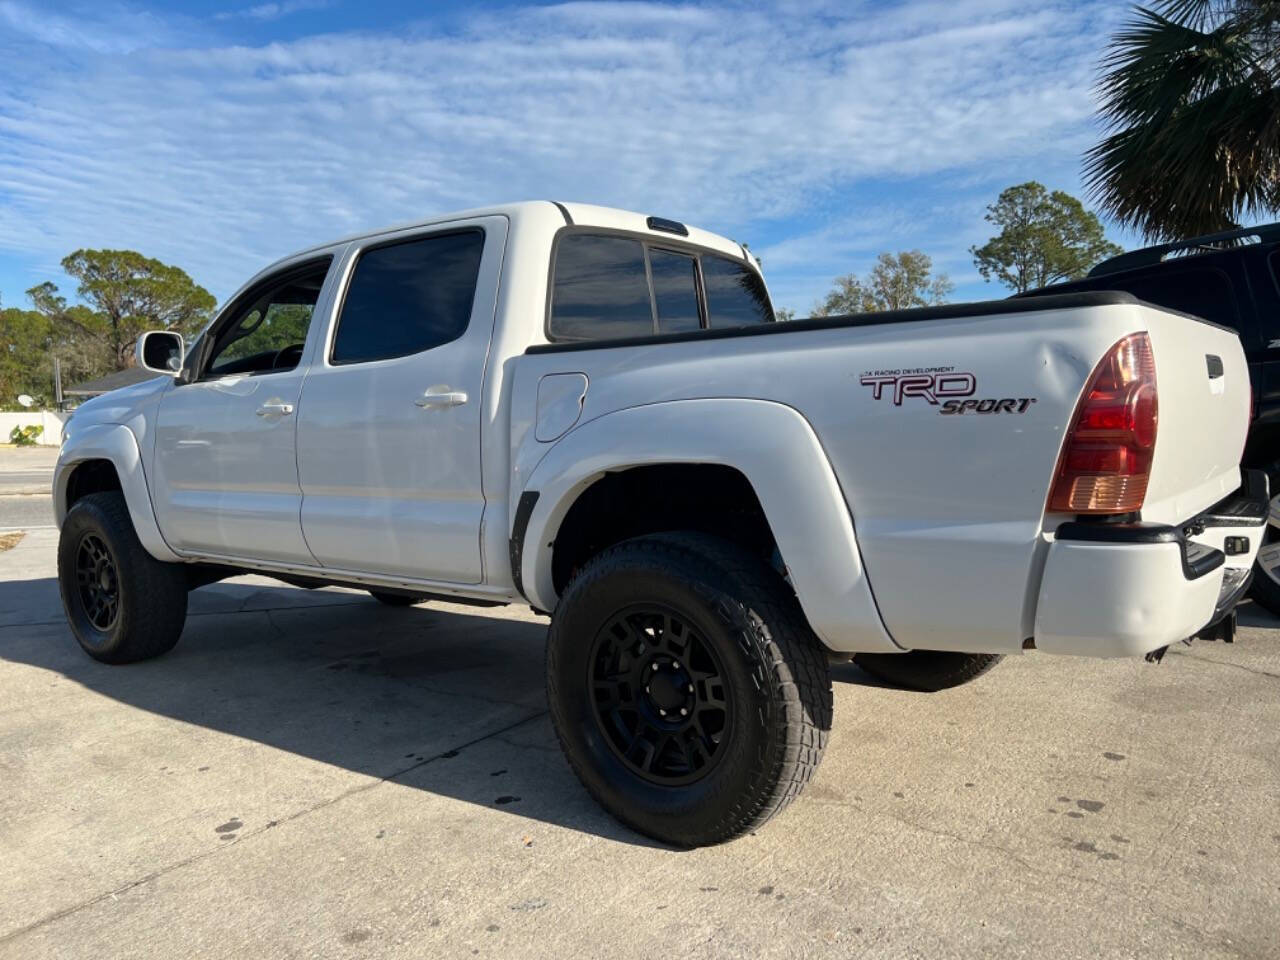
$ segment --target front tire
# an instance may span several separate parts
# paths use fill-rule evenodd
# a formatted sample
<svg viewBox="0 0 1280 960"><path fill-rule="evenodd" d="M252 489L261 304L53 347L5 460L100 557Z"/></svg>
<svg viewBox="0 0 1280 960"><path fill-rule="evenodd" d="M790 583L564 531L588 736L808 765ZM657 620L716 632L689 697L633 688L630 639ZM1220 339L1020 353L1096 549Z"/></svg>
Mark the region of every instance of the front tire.
<svg viewBox="0 0 1280 960"><path fill-rule="evenodd" d="M683 848L722 842L759 828L798 795L818 766L831 724L832 694L826 656L789 589L771 567L730 543L698 534L663 534L626 541L602 552L576 575L556 608L547 642L547 688L551 717L569 764L592 796L619 821L648 836Z"/></svg>
<svg viewBox="0 0 1280 960"><path fill-rule="evenodd" d="M58 551L59 584L64 610L77 641L91 657L105 663L120 664L153 658L171 650L179 638L186 619L188 584L184 565L157 561L143 548L133 527L123 495L117 492L87 494L73 505L62 525Z"/></svg>
<svg viewBox="0 0 1280 960"><path fill-rule="evenodd" d="M852 661L869 674L889 684L925 692L937 692L970 682L994 668L1002 658L1000 654L970 654L946 651L930 651L919 650L898 654L856 654Z"/></svg>

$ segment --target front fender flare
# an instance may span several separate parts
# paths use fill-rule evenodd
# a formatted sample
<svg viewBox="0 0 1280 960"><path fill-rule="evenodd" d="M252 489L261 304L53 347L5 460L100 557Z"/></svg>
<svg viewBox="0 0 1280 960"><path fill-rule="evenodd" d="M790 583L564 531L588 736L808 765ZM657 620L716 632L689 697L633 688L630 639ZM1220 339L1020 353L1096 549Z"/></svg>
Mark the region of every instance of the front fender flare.
<svg viewBox="0 0 1280 960"><path fill-rule="evenodd" d="M745 399L699 399L662 402L623 409L581 424L554 444L530 475L523 491L538 493L523 534L519 565L521 582L527 599L536 607L553 611L558 601L552 578L552 557L557 530L578 496L604 474L646 465L686 463L718 464L735 468L747 478L762 505L802 607L814 631L832 651L900 651L881 622L857 546L853 522L833 470L811 426L796 410L780 403Z"/></svg>
<svg viewBox="0 0 1280 960"><path fill-rule="evenodd" d="M142 465L140 452L134 432L123 424L93 424L75 430L73 438L62 451L55 469L53 488L55 522L60 529L67 513L67 487L69 479L78 465L91 460L107 460L113 464L120 481L133 526L142 545L155 559L167 562L177 562L182 559L168 547L158 527Z"/></svg>

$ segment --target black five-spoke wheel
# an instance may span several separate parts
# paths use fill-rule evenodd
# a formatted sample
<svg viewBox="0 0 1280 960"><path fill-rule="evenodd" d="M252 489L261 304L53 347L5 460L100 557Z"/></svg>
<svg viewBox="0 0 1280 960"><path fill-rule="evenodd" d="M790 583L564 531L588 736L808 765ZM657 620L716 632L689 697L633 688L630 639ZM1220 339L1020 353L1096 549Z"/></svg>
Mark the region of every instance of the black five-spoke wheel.
<svg viewBox="0 0 1280 960"><path fill-rule="evenodd" d="M631 769L652 782L671 785L684 785L705 776L720 757L727 733L731 728L723 669L713 648L682 616L656 606L642 605L623 611L608 622L595 637L589 660L591 692L596 718L609 745Z"/></svg>
<svg viewBox="0 0 1280 960"><path fill-rule="evenodd" d="M86 616L95 629L107 632L115 622L119 611L119 585L116 564L109 550L101 539L93 534L86 534L80 541L76 558L76 578L79 595Z"/></svg>

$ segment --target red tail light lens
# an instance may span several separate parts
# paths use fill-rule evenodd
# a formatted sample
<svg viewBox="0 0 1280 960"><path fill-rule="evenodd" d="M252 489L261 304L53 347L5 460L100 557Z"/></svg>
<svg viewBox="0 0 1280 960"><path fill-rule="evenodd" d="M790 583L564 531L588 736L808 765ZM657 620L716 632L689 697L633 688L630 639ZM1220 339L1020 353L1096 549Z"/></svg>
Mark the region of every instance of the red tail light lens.
<svg viewBox="0 0 1280 960"><path fill-rule="evenodd" d="M1065 443L1047 508L1053 512L1084 514L1129 513L1141 509L1148 485L1158 423L1158 400L1153 352L1147 333L1129 335L1114 346L1095 369Z"/></svg>

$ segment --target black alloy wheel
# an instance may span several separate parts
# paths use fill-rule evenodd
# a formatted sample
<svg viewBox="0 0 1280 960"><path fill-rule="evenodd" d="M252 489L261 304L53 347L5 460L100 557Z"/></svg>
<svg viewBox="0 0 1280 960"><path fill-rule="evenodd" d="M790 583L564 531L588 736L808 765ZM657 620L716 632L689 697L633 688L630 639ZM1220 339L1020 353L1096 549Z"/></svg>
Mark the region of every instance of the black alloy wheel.
<svg viewBox="0 0 1280 960"><path fill-rule="evenodd" d="M604 625L595 638L589 658L591 696L597 722L609 746L631 771L654 783L673 786L689 784L707 775L724 753L725 741L731 728L731 710L722 665L714 649L685 618L672 610L653 604L639 604L621 612Z"/></svg>
<svg viewBox="0 0 1280 960"><path fill-rule="evenodd" d="M88 533L82 537L78 547L76 559L76 578L79 597L86 617L95 629L106 632L114 625L119 613L119 584L117 567L114 558L105 543L96 534Z"/></svg>
<svg viewBox="0 0 1280 960"><path fill-rule="evenodd" d="M159 561L144 549L135 531L124 496L118 490L87 494L74 502L64 520L59 538L57 559L60 594L70 628L86 654L101 662L118 664L150 659L171 650L178 640L185 621L189 588L188 569L184 564Z"/></svg>
<svg viewBox="0 0 1280 960"><path fill-rule="evenodd" d="M794 593L765 559L735 544L697 532L667 532L643 536L608 547L583 565L565 589L553 615L547 643L547 694L552 722L571 768L592 796L622 823L665 843L687 847L724 842L761 826L797 797L816 771L831 724L832 695L826 654L805 619Z"/></svg>

